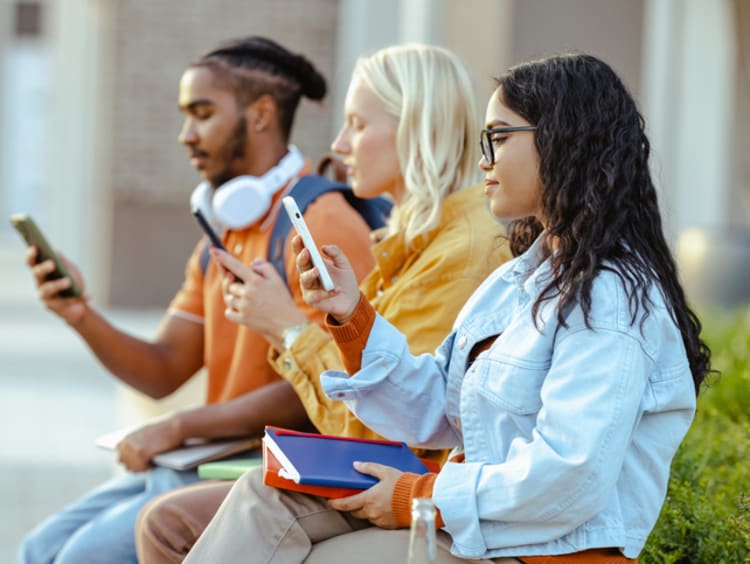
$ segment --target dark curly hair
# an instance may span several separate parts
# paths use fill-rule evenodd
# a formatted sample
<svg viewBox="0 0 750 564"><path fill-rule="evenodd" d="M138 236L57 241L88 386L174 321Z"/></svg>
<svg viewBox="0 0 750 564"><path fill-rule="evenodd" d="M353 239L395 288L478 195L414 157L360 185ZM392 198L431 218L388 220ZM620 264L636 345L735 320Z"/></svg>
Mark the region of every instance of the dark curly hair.
<svg viewBox="0 0 750 564"><path fill-rule="evenodd" d="M641 307L647 316L651 305L647 292L654 277L660 286L673 319L681 331L697 394L702 381L710 371L710 351L700 337L701 323L689 307L678 279L677 269L663 234L656 193L649 170L650 145L644 130L644 121L627 89L609 65L592 56L583 54L565 54L514 66L497 79L501 101L509 108L537 127L533 137L540 158L539 173L543 187L542 209L547 237L555 238L556 252L551 255L553 276L534 305L535 317L542 302L559 296L558 318L564 325L563 312L574 303L580 303L587 323L590 309L592 284L599 270L611 270L618 274L626 290L633 324ZM529 217L512 222L507 229L511 248L515 255L526 250L543 230L537 218Z"/></svg>
<svg viewBox="0 0 750 564"><path fill-rule="evenodd" d="M290 135L297 107L302 95L314 101L323 99L327 91L326 81L309 60L302 55L293 53L270 39L255 36L246 38L229 40L223 43L217 48L205 54L191 64L192 67L209 67L214 73L214 78L217 83L230 89L235 93L238 105L244 106L264 95L270 95L275 101L279 110L279 127L287 141Z"/></svg>

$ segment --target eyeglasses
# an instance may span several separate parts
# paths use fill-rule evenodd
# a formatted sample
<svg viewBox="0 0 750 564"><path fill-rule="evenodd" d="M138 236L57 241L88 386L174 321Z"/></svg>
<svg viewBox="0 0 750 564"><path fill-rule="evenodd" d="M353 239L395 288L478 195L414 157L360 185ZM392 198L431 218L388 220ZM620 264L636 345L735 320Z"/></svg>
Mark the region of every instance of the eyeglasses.
<svg viewBox="0 0 750 564"><path fill-rule="evenodd" d="M494 145L492 136L498 134L525 131L532 131L538 128L532 124L527 126L511 126L483 129L480 136L480 146L482 155L488 164L494 164L495 159L494 150Z"/></svg>

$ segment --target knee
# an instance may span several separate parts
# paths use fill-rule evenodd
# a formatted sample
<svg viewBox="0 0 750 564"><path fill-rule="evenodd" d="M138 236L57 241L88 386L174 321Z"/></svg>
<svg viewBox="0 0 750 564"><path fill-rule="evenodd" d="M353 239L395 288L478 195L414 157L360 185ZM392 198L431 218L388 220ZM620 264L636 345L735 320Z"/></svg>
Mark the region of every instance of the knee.
<svg viewBox="0 0 750 564"><path fill-rule="evenodd" d="M184 512L170 503L170 495L155 498L145 506L138 515L135 532L136 549L139 561L144 563L168 561L167 557L176 554L185 555L193 543L188 540L195 536L184 518Z"/></svg>
<svg viewBox="0 0 750 564"><path fill-rule="evenodd" d="M60 526L59 516L53 516L48 518L26 534L18 546L17 555L17 564L46 564L54 561L58 553L70 539L70 531Z"/></svg>
<svg viewBox="0 0 750 564"><path fill-rule="evenodd" d="M44 555L45 550L39 538L38 532L35 530L26 535L22 540L17 551L17 564L40 564L51 561L53 555Z"/></svg>
<svg viewBox="0 0 750 564"><path fill-rule="evenodd" d="M139 514L137 520L135 529L136 543L139 548L143 542L151 544L155 538L158 539L162 538L164 530L170 528L176 519L176 515L168 506L161 496L147 503Z"/></svg>

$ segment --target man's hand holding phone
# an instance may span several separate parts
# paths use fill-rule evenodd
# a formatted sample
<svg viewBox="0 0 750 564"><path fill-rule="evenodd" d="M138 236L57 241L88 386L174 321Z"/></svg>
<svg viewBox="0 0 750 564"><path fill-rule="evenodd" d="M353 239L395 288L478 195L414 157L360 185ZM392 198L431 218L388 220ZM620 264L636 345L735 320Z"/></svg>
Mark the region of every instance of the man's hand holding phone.
<svg viewBox="0 0 750 564"><path fill-rule="evenodd" d="M26 262L32 271L36 281L39 296L47 308L61 317L70 324L76 324L84 315L87 307L82 278L75 266L53 249L42 232L30 216L26 214L14 214L10 219L12 225L27 244Z"/></svg>
<svg viewBox="0 0 750 564"><path fill-rule="evenodd" d="M85 286L77 268L60 253L56 256L65 265L67 272L64 277L49 279L50 274L56 273L57 265L53 260L47 259L37 263L38 251L37 247L33 246L27 249L26 256L26 262L31 270L36 282L38 295L46 308L59 316L71 325L76 325L86 313L88 297L85 293ZM74 283L80 291L80 295L69 297L60 294L70 289Z"/></svg>

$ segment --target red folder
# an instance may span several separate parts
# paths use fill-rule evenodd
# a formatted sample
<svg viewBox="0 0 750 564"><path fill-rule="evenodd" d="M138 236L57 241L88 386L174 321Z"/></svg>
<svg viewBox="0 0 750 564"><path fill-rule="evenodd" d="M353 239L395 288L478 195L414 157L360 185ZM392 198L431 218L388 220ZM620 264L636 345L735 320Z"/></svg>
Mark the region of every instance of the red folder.
<svg viewBox="0 0 750 564"><path fill-rule="evenodd" d="M411 472L422 474L435 469L434 465L426 466L404 443L372 439L363 439L306 433L268 426L263 441L263 465L264 483L270 486L330 498L346 497L357 493L377 483L376 478L358 472L351 467L354 460L377 462Z"/></svg>

